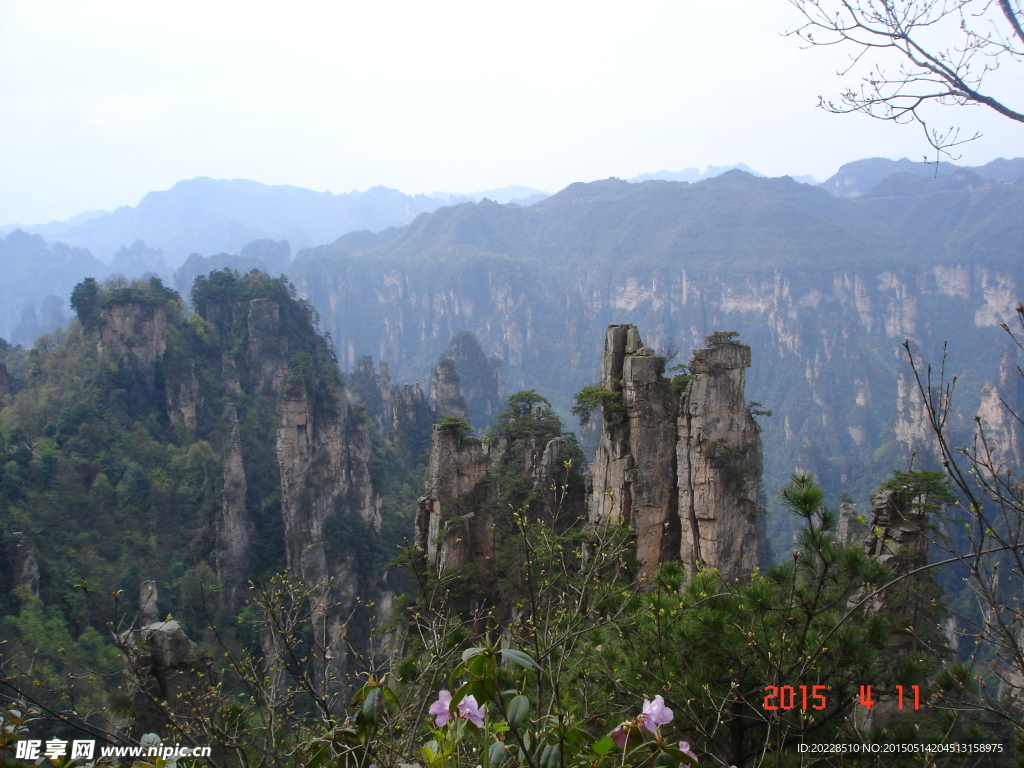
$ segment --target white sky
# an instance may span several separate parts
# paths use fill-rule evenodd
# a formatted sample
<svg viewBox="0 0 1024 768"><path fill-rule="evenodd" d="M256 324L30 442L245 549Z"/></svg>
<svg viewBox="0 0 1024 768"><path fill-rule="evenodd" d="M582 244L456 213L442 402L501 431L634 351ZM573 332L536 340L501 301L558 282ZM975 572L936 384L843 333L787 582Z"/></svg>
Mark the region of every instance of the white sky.
<svg viewBox="0 0 1024 768"><path fill-rule="evenodd" d="M0 0L0 223L67 217L84 210L134 204L146 193L194 176L235 177L342 192L381 184L410 193L440 190L466 192L520 183L553 192L575 181L743 162L768 175L811 174L823 181L846 161L873 156L921 158L926 149L919 131L857 116L830 116L815 107L818 95L834 96L854 77L837 78L844 54L836 49L801 50L796 40L779 35L797 24L798 15L785 0L657 0L493 3L482 2L217 1ZM978 109L944 112L943 121L982 131L986 136L963 149L963 165L1024 154L1024 127ZM1005 87L1024 92L1024 76L1000 71Z"/></svg>

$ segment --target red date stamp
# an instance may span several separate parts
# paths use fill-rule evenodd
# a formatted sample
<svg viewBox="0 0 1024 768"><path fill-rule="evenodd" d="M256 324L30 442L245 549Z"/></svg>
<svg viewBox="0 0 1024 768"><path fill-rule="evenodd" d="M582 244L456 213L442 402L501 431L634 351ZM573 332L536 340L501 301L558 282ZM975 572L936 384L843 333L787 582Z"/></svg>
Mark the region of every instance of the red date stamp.
<svg viewBox="0 0 1024 768"><path fill-rule="evenodd" d="M766 692L764 699L763 707L766 711L799 709L804 710L810 709L823 710L827 708L827 686L821 685L809 686L805 685L793 686L786 685L782 686L767 685L763 687Z"/></svg>
<svg viewBox="0 0 1024 768"><path fill-rule="evenodd" d="M800 685L796 686L786 685L780 686L766 685L763 706L764 711L810 710L825 710L828 705L827 697L829 689L824 685ZM906 686L896 685L895 690L898 710L908 709L919 710L921 706L921 690L919 685ZM858 704L869 709L878 703L874 696L873 685L859 685Z"/></svg>

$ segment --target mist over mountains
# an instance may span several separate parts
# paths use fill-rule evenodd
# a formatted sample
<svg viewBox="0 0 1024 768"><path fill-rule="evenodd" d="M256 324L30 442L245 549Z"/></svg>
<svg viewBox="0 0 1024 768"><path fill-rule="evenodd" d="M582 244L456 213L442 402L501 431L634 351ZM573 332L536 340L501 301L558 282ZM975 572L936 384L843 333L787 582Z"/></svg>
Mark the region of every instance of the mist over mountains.
<svg viewBox="0 0 1024 768"><path fill-rule="evenodd" d="M335 194L284 185L267 185L243 179L221 180L202 177L176 183L170 190L149 192L136 207L124 206L112 212L86 212L67 221L22 227L51 241L87 249L104 262L139 240L163 252L166 265L161 271L178 268L191 253L238 253L245 244L258 239L288 240L294 249L330 242L348 231L367 229L373 231L406 224L421 213L434 211L442 206L487 198L503 203L516 202L528 204L547 195L537 189L515 186L469 194L408 195L380 185L366 191ZM7 225L0 232L11 232L18 225Z"/></svg>

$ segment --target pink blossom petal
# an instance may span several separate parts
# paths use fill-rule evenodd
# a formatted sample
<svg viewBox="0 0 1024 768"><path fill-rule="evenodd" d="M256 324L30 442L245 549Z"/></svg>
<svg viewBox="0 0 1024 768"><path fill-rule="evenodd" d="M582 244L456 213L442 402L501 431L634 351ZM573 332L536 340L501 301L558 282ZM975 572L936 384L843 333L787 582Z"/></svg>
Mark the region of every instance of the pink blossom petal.
<svg viewBox="0 0 1024 768"><path fill-rule="evenodd" d="M483 711L473 695L466 695L460 702L457 708L457 716L468 720L481 729L484 723L483 718Z"/></svg>
<svg viewBox="0 0 1024 768"><path fill-rule="evenodd" d="M644 700L642 709L642 713L638 719L638 724L646 728L651 732L656 734L659 725L669 723L673 718L673 711L665 706L663 697L660 695L656 695L653 701Z"/></svg>
<svg viewBox="0 0 1024 768"><path fill-rule="evenodd" d="M610 736L619 749L624 749L628 741L628 736L626 729L627 724L626 723L620 725L612 732Z"/></svg>
<svg viewBox="0 0 1024 768"><path fill-rule="evenodd" d="M451 693L447 690L439 690L438 700L431 704L428 713L436 716L435 723L438 728L443 727L450 718Z"/></svg>
<svg viewBox="0 0 1024 768"><path fill-rule="evenodd" d="M699 762L697 757L692 750L689 743L685 741L679 741L679 750L685 755L691 759L695 762Z"/></svg>

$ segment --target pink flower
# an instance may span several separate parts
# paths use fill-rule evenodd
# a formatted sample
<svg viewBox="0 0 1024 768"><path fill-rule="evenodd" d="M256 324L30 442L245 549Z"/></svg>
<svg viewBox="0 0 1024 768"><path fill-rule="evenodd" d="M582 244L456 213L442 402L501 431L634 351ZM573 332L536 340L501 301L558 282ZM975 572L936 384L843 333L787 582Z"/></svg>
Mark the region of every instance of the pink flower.
<svg viewBox="0 0 1024 768"><path fill-rule="evenodd" d="M473 695L467 695L459 702L454 717L468 720L478 727L483 727L483 710ZM428 708L428 713L435 716L435 723L438 728L442 727L452 718L451 709L452 694L447 690L441 690L437 700Z"/></svg>
<svg viewBox="0 0 1024 768"><path fill-rule="evenodd" d="M628 735L626 731L627 723L625 723L620 725L612 732L610 736L616 745L621 749L625 748L628 740Z"/></svg>
<svg viewBox="0 0 1024 768"><path fill-rule="evenodd" d="M669 723L673 718L673 711L665 706L663 697L660 695L656 695L653 701L644 700L642 709L642 713L637 720L637 724L648 729L652 733L656 734L659 725Z"/></svg>
<svg viewBox="0 0 1024 768"><path fill-rule="evenodd" d="M695 762L699 762L697 757L692 750L689 743L685 741L680 741L678 746L680 751Z"/></svg>
<svg viewBox="0 0 1024 768"><path fill-rule="evenodd" d="M435 723L438 728L443 727L450 718L451 693L447 690L441 690L437 701L430 706L428 713L436 716Z"/></svg>
<svg viewBox="0 0 1024 768"><path fill-rule="evenodd" d="M474 695L466 695L459 703L457 710L457 717L468 719L472 723L481 729L484 725L482 708L478 705Z"/></svg>

